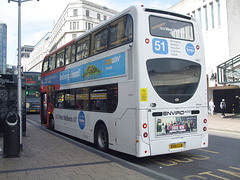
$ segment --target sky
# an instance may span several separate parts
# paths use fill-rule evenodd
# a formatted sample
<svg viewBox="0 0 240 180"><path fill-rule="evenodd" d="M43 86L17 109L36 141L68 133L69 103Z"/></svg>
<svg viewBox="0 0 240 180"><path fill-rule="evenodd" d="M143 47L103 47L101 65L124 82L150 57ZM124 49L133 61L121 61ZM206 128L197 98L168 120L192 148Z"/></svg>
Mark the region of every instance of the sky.
<svg viewBox="0 0 240 180"><path fill-rule="evenodd" d="M21 7L21 46L26 45L30 45L35 46L47 33L52 31L55 22L57 22L59 18L65 9L68 3L72 2L76 2L78 0L35 0L24 2L22 2L26 0L22 0ZM0 0L0 22L7 24L7 64L17 65L17 58L18 36L18 3L12 1L8 4L8 0ZM151 7L157 7L160 9L166 9L177 3L182 0L87 0L95 3L115 10L119 12L127 8L132 5L139 5L139 4Z"/></svg>

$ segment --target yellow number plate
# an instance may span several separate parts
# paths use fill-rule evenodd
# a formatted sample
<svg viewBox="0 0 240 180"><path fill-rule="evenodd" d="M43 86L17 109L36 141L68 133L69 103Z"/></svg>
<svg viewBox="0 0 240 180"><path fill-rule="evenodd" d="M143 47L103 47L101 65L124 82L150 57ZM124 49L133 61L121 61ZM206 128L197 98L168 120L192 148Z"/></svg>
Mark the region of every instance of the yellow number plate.
<svg viewBox="0 0 240 180"><path fill-rule="evenodd" d="M30 110L30 112L36 112L36 110Z"/></svg>
<svg viewBox="0 0 240 180"><path fill-rule="evenodd" d="M180 143L176 144L171 144L169 145L169 149L175 149L180 148L184 148L184 143Z"/></svg>

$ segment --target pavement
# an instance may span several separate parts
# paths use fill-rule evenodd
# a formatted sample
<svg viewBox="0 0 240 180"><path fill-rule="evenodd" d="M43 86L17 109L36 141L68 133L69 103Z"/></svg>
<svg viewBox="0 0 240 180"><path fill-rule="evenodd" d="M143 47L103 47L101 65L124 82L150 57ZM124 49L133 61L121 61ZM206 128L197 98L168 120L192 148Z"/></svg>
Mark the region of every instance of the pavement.
<svg viewBox="0 0 240 180"><path fill-rule="evenodd" d="M0 151L0 179L3 180L7 179L16 180L51 180L59 179L66 180L70 179L77 180L140 180L163 179L174 179L168 176L137 165L103 152L99 151L94 148L68 138L64 136L50 131L43 127L38 125L32 121L28 120L27 123L27 132L25 137L23 137L23 151L21 151L20 157L14 158L2 158L2 151ZM215 131L227 133L234 133L240 136L240 115L230 114L226 114L226 118L221 118L221 114L215 114L213 115L209 115L208 120L208 127L210 132ZM3 138L0 136L0 148L3 147Z"/></svg>

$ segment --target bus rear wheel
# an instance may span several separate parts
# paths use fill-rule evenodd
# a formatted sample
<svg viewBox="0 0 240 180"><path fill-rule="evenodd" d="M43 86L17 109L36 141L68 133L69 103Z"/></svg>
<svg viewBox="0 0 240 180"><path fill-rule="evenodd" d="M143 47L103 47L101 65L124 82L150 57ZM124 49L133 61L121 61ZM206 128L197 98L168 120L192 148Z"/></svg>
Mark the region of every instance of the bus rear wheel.
<svg viewBox="0 0 240 180"><path fill-rule="evenodd" d="M108 151L108 134L106 126L103 124L101 124L97 126L96 130L95 139L95 143L98 149L102 151Z"/></svg>

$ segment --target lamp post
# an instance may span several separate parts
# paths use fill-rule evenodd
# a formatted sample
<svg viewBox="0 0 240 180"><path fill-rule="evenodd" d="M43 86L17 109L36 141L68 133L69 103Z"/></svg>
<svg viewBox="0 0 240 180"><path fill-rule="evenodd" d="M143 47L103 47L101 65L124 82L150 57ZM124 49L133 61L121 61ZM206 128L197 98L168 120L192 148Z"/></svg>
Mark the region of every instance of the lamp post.
<svg viewBox="0 0 240 180"><path fill-rule="evenodd" d="M10 1L19 3L18 4L18 68L17 66L18 72L17 79L18 79L17 96L18 97L17 104L17 110L20 121L20 145L21 151L23 150L22 137L22 103L22 88L21 71L21 3L29 1L33 1L31 0L8 0L8 3L10 3ZM36 0L38 1L40 0Z"/></svg>

